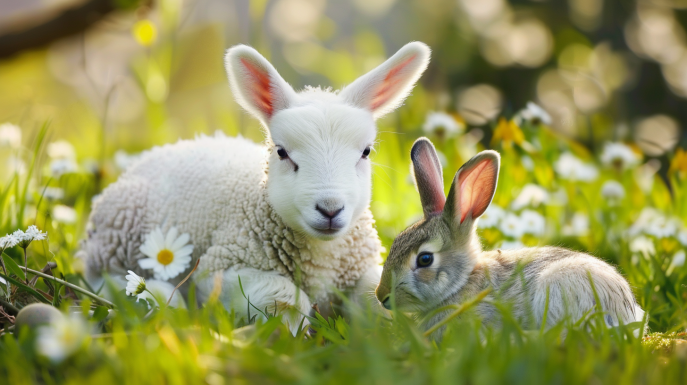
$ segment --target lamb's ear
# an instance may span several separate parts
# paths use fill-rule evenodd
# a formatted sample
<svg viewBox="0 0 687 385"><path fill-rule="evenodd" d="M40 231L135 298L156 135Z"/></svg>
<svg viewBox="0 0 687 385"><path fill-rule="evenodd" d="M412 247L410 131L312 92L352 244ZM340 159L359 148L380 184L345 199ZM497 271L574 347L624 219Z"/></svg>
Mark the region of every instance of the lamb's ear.
<svg viewBox="0 0 687 385"><path fill-rule="evenodd" d="M492 201L497 186L500 163L500 156L496 151L487 150L476 155L461 167L456 174L451 186L443 214L450 223L461 226L468 218L470 223L484 213Z"/></svg>
<svg viewBox="0 0 687 385"><path fill-rule="evenodd" d="M342 90L341 95L348 103L358 107L371 110L375 120L398 107L408 95L414 85L429 64L430 50L428 46L420 42L412 42L407 44L389 59L368 73L359 78Z"/></svg>
<svg viewBox="0 0 687 385"><path fill-rule="evenodd" d="M238 103L257 118L267 127L270 119L277 111L288 108L295 96L295 90L283 79L269 62L253 48L245 45L238 45L229 49L225 57L225 65L232 91Z"/></svg>
<svg viewBox="0 0 687 385"><path fill-rule="evenodd" d="M411 157L415 182L420 196L424 214L426 218L442 212L446 201L443 189L443 181L442 168L434 146L427 138L422 137L416 140L411 150Z"/></svg>

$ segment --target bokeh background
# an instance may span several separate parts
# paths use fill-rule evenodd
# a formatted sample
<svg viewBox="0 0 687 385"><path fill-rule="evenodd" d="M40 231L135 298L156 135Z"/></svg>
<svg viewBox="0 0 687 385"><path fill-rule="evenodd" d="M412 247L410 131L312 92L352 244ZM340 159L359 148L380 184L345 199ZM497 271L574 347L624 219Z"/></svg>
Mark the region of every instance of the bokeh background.
<svg viewBox="0 0 687 385"><path fill-rule="evenodd" d="M683 383L685 378L687 311L687 129L687 0L255 0L0 0L0 236L34 224L48 233L48 240L30 244L28 266L38 270L55 261L53 273L81 286L83 263L74 256L86 231L91 200L150 147L219 131L263 141L260 125L237 106L230 92L222 63L225 49L241 42L256 47L297 90L307 85L340 88L379 64L410 40L424 41L433 49L431 64L403 106L378 122L379 136L371 159L374 163L372 209L383 244L388 248L396 234L422 215L418 197L410 177L409 150L416 138L425 135L436 144L448 184L461 164L482 149L493 148L502 154L501 176L493 204L478 223L485 248L557 245L592 253L617 267L630 283L655 335L642 340L578 322L562 348L556 330L533 335L507 316L504 328L488 333L457 323L452 339L438 347L419 340L419 334L400 317L392 323L353 323L350 329L342 319L317 326L317 340L291 339L285 331L276 345L269 336L280 324L274 320L256 328L264 336L245 344L225 343L223 333L241 341L233 316L215 302L189 312L164 310L151 321L124 311L103 332L144 332L145 338L102 335L71 350L73 371L35 371L24 350L8 335L0 346L10 383L28 383L29 375L66 378L72 383L94 383L151 382L220 384L222 378L323 383L328 377L342 382L429 383L432 378L479 383L606 382ZM22 266L25 258L18 246L4 251ZM404 332L382 333L391 325ZM16 292L15 305L25 299Z"/></svg>

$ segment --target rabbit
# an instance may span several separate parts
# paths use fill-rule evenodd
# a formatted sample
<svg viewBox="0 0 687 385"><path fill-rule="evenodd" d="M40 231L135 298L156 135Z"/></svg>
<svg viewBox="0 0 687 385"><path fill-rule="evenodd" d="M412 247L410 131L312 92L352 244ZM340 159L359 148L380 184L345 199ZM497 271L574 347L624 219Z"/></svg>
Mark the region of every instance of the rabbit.
<svg viewBox="0 0 687 385"><path fill-rule="evenodd" d="M442 170L435 148L427 138L419 138L411 149L412 169L425 216L399 234L393 242L375 293L378 300L387 310L391 308L390 293L394 290L395 304L399 311L415 313L418 318L427 317L419 326L427 331L454 310L441 311L433 317L430 313L444 306L460 304L489 287L494 290L474 308L485 324L498 325L500 321L497 309L489 300L496 297L512 304L513 316L524 325L531 320L529 327L550 327L567 318L577 321L597 305L588 274L590 274L604 314L604 320L609 327L643 320L644 312L635 299L629 284L614 267L599 259L587 254L556 247L525 248L518 250L483 251L476 229L477 220L486 210L492 201L497 185L501 155L491 150L480 152L461 167L455 175L447 199L444 195ZM437 338L441 338L444 328L437 329ZM522 276L513 275L521 267Z"/></svg>

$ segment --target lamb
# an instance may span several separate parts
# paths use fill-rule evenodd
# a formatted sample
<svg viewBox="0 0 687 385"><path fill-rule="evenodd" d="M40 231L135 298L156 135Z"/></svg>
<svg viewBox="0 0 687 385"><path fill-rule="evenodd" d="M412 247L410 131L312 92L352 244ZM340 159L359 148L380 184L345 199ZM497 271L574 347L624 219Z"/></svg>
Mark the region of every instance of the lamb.
<svg viewBox="0 0 687 385"><path fill-rule="evenodd" d="M327 305L335 300L335 289L359 299L371 291L379 280L382 247L369 208L371 188L371 166L368 157L376 137L375 121L401 104L428 64L430 51L423 43L413 42L404 46L392 57L339 92L309 87L298 93L285 82L269 62L251 47L240 45L228 50L225 61L231 88L239 104L261 122L265 130L266 144L259 145L240 137L202 136L149 150L96 200L89 221L89 233L79 253L85 260L87 280L96 284L107 275L119 280L129 269L147 278L148 285L170 295L174 283L186 275L199 257L199 269L193 275L201 302L220 289L219 299L225 307L234 309L240 317L247 315L247 304L239 288L239 278L243 290L255 307L284 315L283 319L294 332L315 301L323 313L330 311ZM192 244L184 248L191 263L181 264L185 272L165 283L164 267L174 261L174 254L163 250L147 262L144 253L155 253L146 242ZM161 268L153 274L149 268L154 265Z"/></svg>

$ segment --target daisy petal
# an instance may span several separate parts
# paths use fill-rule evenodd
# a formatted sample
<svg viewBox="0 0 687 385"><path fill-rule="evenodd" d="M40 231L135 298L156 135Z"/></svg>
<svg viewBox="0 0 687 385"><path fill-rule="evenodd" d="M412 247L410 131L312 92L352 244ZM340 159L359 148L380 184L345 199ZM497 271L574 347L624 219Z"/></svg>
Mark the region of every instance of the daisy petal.
<svg viewBox="0 0 687 385"><path fill-rule="evenodd" d="M188 233L184 233L175 240L170 245L170 250L174 252L181 248L188 243L190 239L190 235Z"/></svg>
<svg viewBox="0 0 687 385"><path fill-rule="evenodd" d="M144 258L146 259L142 259L138 260L138 263L141 268L146 269L151 269L156 267L157 261L151 258Z"/></svg>
<svg viewBox="0 0 687 385"><path fill-rule="evenodd" d="M176 238L177 238L178 232L177 228L176 227L172 227L168 232L165 238L164 243L164 247L170 249L172 244L174 243Z"/></svg>

